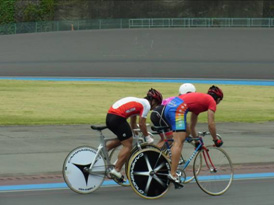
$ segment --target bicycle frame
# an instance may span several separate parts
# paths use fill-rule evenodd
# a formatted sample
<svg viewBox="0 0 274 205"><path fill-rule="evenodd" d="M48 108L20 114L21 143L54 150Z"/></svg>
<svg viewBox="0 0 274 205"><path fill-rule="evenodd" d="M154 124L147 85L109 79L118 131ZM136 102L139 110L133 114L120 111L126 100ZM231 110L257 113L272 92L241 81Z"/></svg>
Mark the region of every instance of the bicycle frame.
<svg viewBox="0 0 274 205"><path fill-rule="evenodd" d="M189 158L185 164L183 168L184 171L188 166L190 162L196 155L199 151L200 149L204 151L203 152L202 154L205 161L207 167L210 168L210 164L213 169L209 169L213 171L211 172L215 172L217 171L212 161L207 149L204 144L203 139L202 137L193 138L187 137L186 141L189 143L194 140L199 142L199 144L193 153ZM200 135L204 136L210 133L206 132L201 132Z"/></svg>
<svg viewBox="0 0 274 205"><path fill-rule="evenodd" d="M206 148L204 145L203 138L201 137L197 137L195 138L191 137L187 137L185 141L186 141L189 143L191 143L193 141L199 142L199 144L196 148L193 153L185 163L184 167L182 169L183 171L188 167L189 163L193 160L196 155L200 150L201 149L205 151L205 152L202 153L207 167L210 168L210 164L211 165L213 169L211 169L213 173L217 171ZM163 135L165 139L164 141L165 143L163 147L165 146L170 158L171 158L171 148L168 142L172 141L173 142L175 140L171 139L167 139L165 133L163 129L161 132ZM199 135L202 136L209 134L208 132L199 132ZM164 150L162 147L161 152L161 154ZM152 133L155 134L160 134L158 133Z"/></svg>
<svg viewBox="0 0 274 205"><path fill-rule="evenodd" d="M110 161L110 157L106 148L106 144L108 141L112 141L118 139L116 138L108 138L106 139L102 132L102 130L97 130L95 131L99 132L100 142L99 146L98 146L96 154L94 158L94 159L89 167L89 174L94 173L94 171L92 171L92 169L100 153L102 153L104 158L106 162L106 166L108 167L112 166L111 162ZM136 146L139 150L143 149L141 147L140 139L143 143L144 141L144 139L143 139L137 135L135 136L133 136L133 145ZM140 133L140 129L138 128L136 129L133 130Z"/></svg>
<svg viewBox="0 0 274 205"><path fill-rule="evenodd" d="M138 149L139 150L141 150L141 145L140 141L141 139L142 143L144 142L144 138L143 138L138 135L134 135L133 138L133 147L132 147L133 149L135 145ZM140 132L142 131L138 128L136 129L132 130L136 132Z"/></svg>
<svg viewBox="0 0 274 205"><path fill-rule="evenodd" d="M91 174L95 172L93 171L92 170L92 169L100 153L102 153L105 160L107 164L106 166L109 167L111 166L110 159L108 153L108 151L106 149L106 144L109 140L110 141L117 139L118 138L110 138L106 139L101 130L97 130L100 134L100 143L97 149L97 151L93 161L92 162L89 168L89 173Z"/></svg>
<svg viewBox="0 0 274 205"><path fill-rule="evenodd" d="M200 143L196 149L195 149L193 153L186 162L183 168L184 171L188 166L189 164L199 151L200 148L203 147L204 147L204 143L202 138L201 137L197 138L195 138L187 137L186 140L188 143L191 143L191 141L199 141Z"/></svg>
<svg viewBox="0 0 274 205"><path fill-rule="evenodd" d="M93 173L95 172L91 170L96 162L96 160L100 154L101 152L106 162L106 167L111 167L112 165L111 161L110 156L107 149L106 150L106 145L108 141L116 140L118 138L108 138L106 139L101 130L93 129L96 130L98 133L99 131L100 142L99 146L98 146L96 154L94 159L89 167L89 173ZM133 148L136 147L137 147L138 150L141 150L142 148L142 143L145 142L144 135L143 137L139 137L139 135L134 135L133 138ZM141 132L140 128L137 128L132 131L138 132ZM149 125L148 123L147 126ZM115 149L114 147L113 149Z"/></svg>

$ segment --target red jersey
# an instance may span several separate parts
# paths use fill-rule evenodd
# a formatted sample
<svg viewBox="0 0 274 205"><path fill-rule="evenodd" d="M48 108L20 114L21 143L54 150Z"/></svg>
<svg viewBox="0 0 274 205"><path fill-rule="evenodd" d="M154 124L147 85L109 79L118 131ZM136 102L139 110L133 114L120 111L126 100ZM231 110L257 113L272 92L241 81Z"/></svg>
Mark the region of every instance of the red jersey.
<svg viewBox="0 0 274 205"><path fill-rule="evenodd" d="M140 115L141 117L146 118L151 108L149 101L143 98L130 97L126 97L126 98L121 99L114 103L110 108L108 112L108 113L118 115L125 118L136 115Z"/></svg>
<svg viewBox="0 0 274 205"><path fill-rule="evenodd" d="M194 114L198 115L202 112L204 112L210 109L211 110L215 112L216 110L216 103L213 97L208 94L195 92L196 93L189 93L178 96L181 99L187 104L188 108L189 111L194 113Z"/></svg>

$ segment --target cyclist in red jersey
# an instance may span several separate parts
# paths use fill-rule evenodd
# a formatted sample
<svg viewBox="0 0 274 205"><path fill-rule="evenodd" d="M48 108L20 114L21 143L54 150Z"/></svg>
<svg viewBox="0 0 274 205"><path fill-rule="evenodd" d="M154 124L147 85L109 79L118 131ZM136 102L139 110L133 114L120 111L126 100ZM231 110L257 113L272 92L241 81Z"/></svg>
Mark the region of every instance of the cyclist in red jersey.
<svg viewBox="0 0 274 205"><path fill-rule="evenodd" d="M112 105L109 110L106 119L106 124L109 129L117 136L117 140L111 141L107 145L107 149L109 150L122 144L123 147L118 155L118 159L115 165L115 168L110 171L110 174L114 175L117 178L123 180L123 177L120 171L123 165L127 159L129 155L132 148L133 134L131 130L137 128L137 115L139 115L139 127L142 132L145 136L149 136L146 125L146 119L149 112L151 110L162 103L162 97L161 93L156 90L152 88L147 92L146 98L127 97L119 100ZM130 124L126 121L130 117Z"/></svg>
<svg viewBox="0 0 274 205"><path fill-rule="evenodd" d="M224 143L219 139L217 138L214 117L216 110L216 105L220 103L223 98L223 93L221 89L213 85L208 90L207 94L203 93L190 93L182 95L176 97L167 104L164 108L162 117L172 129L174 142L172 148L171 147L172 155L171 171L168 176L171 181L175 183L177 188L179 188L183 186L180 181L180 178L176 172L184 142L187 135L187 125L186 120L188 111L192 112L191 113L190 132L192 136L198 136L195 129L198 119L198 115L202 112L208 111L208 128L211 135L216 146L220 146Z"/></svg>

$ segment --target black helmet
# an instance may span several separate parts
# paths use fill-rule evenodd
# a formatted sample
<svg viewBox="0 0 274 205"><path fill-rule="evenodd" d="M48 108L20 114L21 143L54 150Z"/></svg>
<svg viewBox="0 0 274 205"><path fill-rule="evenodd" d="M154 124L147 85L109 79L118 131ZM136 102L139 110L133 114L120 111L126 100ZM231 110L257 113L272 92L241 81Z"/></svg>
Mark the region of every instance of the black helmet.
<svg viewBox="0 0 274 205"><path fill-rule="evenodd" d="M161 93L156 90L152 88L147 92L147 94L146 98L149 100L155 99L158 103L160 105L162 102L163 98Z"/></svg>
<svg viewBox="0 0 274 205"><path fill-rule="evenodd" d="M209 88L208 93L208 94L212 96L216 101L218 97L219 98L222 100L224 95L223 94L222 90L216 86L214 85L213 85Z"/></svg>

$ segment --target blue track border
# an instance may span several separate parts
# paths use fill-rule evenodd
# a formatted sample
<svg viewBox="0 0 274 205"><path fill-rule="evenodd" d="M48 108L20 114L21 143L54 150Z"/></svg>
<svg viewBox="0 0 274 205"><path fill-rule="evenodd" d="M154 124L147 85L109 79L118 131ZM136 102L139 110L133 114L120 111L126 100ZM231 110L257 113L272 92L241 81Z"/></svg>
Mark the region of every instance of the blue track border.
<svg viewBox="0 0 274 205"><path fill-rule="evenodd" d="M0 194L1 192L14 191L20 191L35 190L39 190L58 189L66 189L68 188L66 184L67 183L45 183L41 184L36 184L16 185L10 185L0 186ZM274 178L274 172L269 172L271 173L260 173L240 174L234 174L234 180L254 179L259 179ZM103 187L112 186L119 186L114 181L110 180L105 180L102 185ZM206 176L202 178L204 179L202 180L210 180L210 176ZM226 176L223 177L226 178Z"/></svg>
<svg viewBox="0 0 274 205"><path fill-rule="evenodd" d="M235 85L245 85L266 86L274 86L274 81L270 80L228 80L206 79L162 79L150 78L152 79L146 78L79 78L59 77L0 77L0 80L15 80L36 81L89 81L110 82L143 82L150 83L154 82L161 83L182 83L189 82L187 83L207 84L216 84Z"/></svg>

